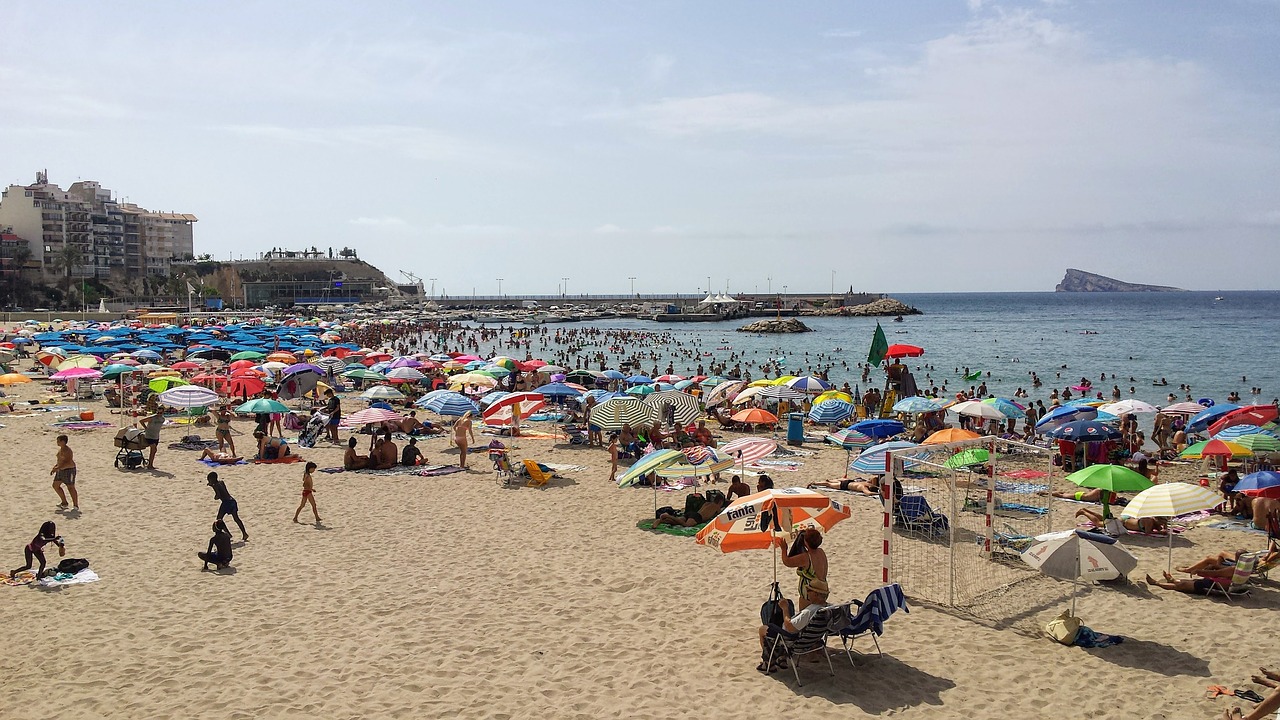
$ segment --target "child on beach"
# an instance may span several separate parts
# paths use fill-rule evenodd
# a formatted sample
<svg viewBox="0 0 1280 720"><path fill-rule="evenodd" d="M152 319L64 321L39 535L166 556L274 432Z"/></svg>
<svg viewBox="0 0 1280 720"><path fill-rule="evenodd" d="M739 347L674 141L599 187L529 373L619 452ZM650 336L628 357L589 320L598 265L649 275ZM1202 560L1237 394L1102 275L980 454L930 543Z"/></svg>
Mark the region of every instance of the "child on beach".
<svg viewBox="0 0 1280 720"><path fill-rule="evenodd" d="M202 560L203 564L202 570L208 570L208 564L213 563L217 569L222 569L227 567L232 559L231 534L224 521L218 520L212 524L213 535L210 540L206 552L197 553L198 558Z"/></svg>
<svg viewBox="0 0 1280 720"><path fill-rule="evenodd" d="M58 448L54 464L50 474L54 476L52 486L59 498L60 502L58 507L64 510L68 508L67 498L64 493L63 486L69 491L73 509L78 510L78 494L75 486L77 469L74 461L73 452L69 447L67 434L57 435L56 442Z"/></svg>
<svg viewBox="0 0 1280 720"><path fill-rule="evenodd" d="M213 489L216 499L221 501L216 519L221 522L227 514L232 516L242 534L242 540L247 542L248 538L244 525L238 515L238 503L229 493L225 482L219 480L217 472L210 472L207 476L207 485Z"/></svg>
<svg viewBox="0 0 1280 720"><path fill-rule="evenodd" d="M39 561L39 565L36 575L38 579L45 571L47 562L43 550L44 546L51 542L57 545L59 549L59 556L63 557L66 553L65 545L62 537L58 536L55 523L51 521L46 521L41 526L33 540L24 547L25 565L10 572L10 577L16 576L18 573L30 570L34 559Z"/></svg>
<svg viewBox="0 0 1280 720"><path fill-rule="evenodd" d="M317 468L316 462L308 462L304 470L302 490L302 499L297 509L293 521L297 524L299 515L308 502L310 503L316 523L321 522L314 497L313 478L312 474Z"/></svg>

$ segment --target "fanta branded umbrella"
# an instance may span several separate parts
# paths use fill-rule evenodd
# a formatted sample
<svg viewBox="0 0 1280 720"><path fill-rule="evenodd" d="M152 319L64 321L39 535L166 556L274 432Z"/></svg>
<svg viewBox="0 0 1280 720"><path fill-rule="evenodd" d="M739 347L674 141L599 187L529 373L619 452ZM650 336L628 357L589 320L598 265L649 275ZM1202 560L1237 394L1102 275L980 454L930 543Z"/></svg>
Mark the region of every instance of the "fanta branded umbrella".
<svg viewBox="0 0 1280 720"><path fill-rule="evenodd" d="M738 499L709 522L694 538L697 543L715 548L724 553L746 550L771 548L774 552L774 580L777 581L777 537L789 542L803 529L816 528L825 532L852 515L849 507L816 491L796 487L790 488L773 488Z"/></svg>

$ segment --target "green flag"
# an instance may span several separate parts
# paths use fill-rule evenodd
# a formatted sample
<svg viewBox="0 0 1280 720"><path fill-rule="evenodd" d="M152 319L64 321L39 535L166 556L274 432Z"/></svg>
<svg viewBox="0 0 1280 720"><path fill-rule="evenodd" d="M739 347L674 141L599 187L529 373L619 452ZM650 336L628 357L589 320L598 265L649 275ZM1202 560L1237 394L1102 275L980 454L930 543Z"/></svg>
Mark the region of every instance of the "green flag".
<svg viewBox="0 0 1280 720"><path fill-rule="evenodd" d="M868 357L868 363L874 366L879 366L885 357L888 349L888 343L884 332L878 321L871 345Z"/></svg>

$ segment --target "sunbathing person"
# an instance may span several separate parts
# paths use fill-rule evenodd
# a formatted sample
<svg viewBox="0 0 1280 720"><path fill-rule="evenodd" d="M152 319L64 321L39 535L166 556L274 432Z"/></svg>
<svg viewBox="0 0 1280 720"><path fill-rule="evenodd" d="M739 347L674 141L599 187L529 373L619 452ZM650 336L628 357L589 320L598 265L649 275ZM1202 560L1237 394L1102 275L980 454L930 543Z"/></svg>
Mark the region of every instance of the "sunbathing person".
<svg viewBox="0 0 1280 720"><path fill-rule="evenodd" d="M1119 519L1124 529L1131 532L1149 534L1166 534L1168 530L1168 519L1154 517L1146 518L1135 518L1123 517ZM1105 528L1108 522L1103 519L1101 514L1087 508L1082 508L1075 513L1076 518L1083 516L1099 528Z"/></svg>
<svg viewBox="0 0 1280 720"><path fill-rule="evenodd" d="M1164 581L1157 581L1148 574L1145 578L1148 585L1189 594L1207 595L1215 586L1222 587L1226 582L1213 578L1177 579L1167 572L1162 572Z"/></svg>
<svg viewBox="0 0 1280 720"><path fill-rule="evenodd" d="M881 491L880 481L882 476L877 475L870 479L860 478L848 478L812 483L806 486L811 489L818 488L825 488L851 492L865 495L878 496Z"/></svg>
<svg viewBox="0 0 1280 720"><path fill-rule="evenodd" d="M1179 572L1205 577L1214 578L1230 579L1241 556L1249 552L1244 549L1238 549L1233 552L1224 551L1215 555L1211 555L1193 564L1177 568ZM1272 565L1280 560L1280 545L1273 541L1266 553L1260 556L1257 561L1258 567Z"/></svg>
<svg viewBox="0 0 1280 720"><path fill-rule="evenodd" d="M1262 497L1254 497L1251 502L1252 516L1251 526L1257 530L1268 531L1280 526L1280 498Z"/></svg>
<svg viewBox="0 0 1280 720"><path fill-rule="evenodd" d="M656 528L664 523L675 526L690 527L703 524L709 522L725 508L725 502L719 493L713 493L711 498L709 498L694 512L675 515L668 513L664 513L655 519L652 527Z"/></svg>
<svg viewBox="0 0 1280 720"><path fill-rule="evenodd" d="M369 456L361 455L356 452L357 439L354 437L349 438L348 447L344 455L343 466L345 470L359 470L364 469L369 466Z"/></svg>
<svg viewBox="0 0 1280 720"><path fill-rule="evenodd" d="M269 437L265 432L259 431L255 431L254 436L258 444L258 459L267 460L276 460L290 455L290 450L288 444L282 439L278 437Z"/></svg>
<svg viewBox="0 0 1280 720"><path fill-rule="evenodd" d="M1257 704L1251 712L1246 715L1240 707L1234 707L1225 712L1223 716L1226 720L1265 720L1274 716L1276 712L1280 707L1280 690L1275 690L1261 702ZM1263 672L1270 678L1274 680L1280 680L1280 676L1264 668ZM1274 688L1277 686L1266 683L1259 683ZM1257 676L1254 676L1255 683L1259 681Z"/></svg>
<svg viewBox="0 0 1280 720"><path fill-rule="evenodd" d="M756 669L767 674L788 667L786 658L781 647L775 653L772 649L774 644L773 636L781 631L794 635L807 626L817 612L829 606L825 595L810 592L808 605L796 613L793 602L785 598L780 599L778 605L781 622L761 626L758 630L762 652L761 662ZM771 655L774 663L770 666L766 665Z"/></svg>
<svg viewBox="0 0 1280 720"><path fill-rule="evenodd" d="M203 451L200 459L209 461L220 464L234 464L241 461L243 458L235 455L231 452L214 451L213 449L206 447Z"/></svg>
<svg viewBox="0 0 1280 720"><path fill-rule="evenodd" d="M1078 502L1098 503L1104 501L1109 504L1116 504L1119 497L1116 493L1098 488L1091 488L1089 489L1071 492L1055 491L1051 493L1052 497L1074 500Z"/></svg>

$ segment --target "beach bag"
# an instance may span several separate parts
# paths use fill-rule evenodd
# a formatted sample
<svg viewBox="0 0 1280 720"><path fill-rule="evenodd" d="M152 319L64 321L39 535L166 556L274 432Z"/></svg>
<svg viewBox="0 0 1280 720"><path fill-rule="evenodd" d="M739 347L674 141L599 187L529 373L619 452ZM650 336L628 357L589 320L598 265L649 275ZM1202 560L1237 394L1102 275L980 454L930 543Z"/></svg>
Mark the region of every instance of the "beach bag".
<svg viewBox="0 0 1280 720"><path fill-rule="evenodd" d="M692 493L685 498L684 513L684 517L690 517L698 514L699 511L706 501L704 497L697 493Z"/></svg>
<svg viewBox="0 0 1280 720"><path fill-rule="evenodd" d="M1047 635L1055 641L1065 645L1072 645L1080 631L1081 623L1080 619L1070 614L1070 610L1066 610L1046 625L1045 630Z"/></svg>
<svg viewBox="0 0 1280 720"><path fill-rule="evenodd" d="M665 506L655 510L655 519L665 514L674 516L679 514L674 508L670 506Z"/></svg>
<svg viewBox="0 0 1280 720"><path fill-rule="evenodd" d="M56 568L57 573L75 574L89 567L89 560L82 558L66 558L61 560Z"/></svg>

